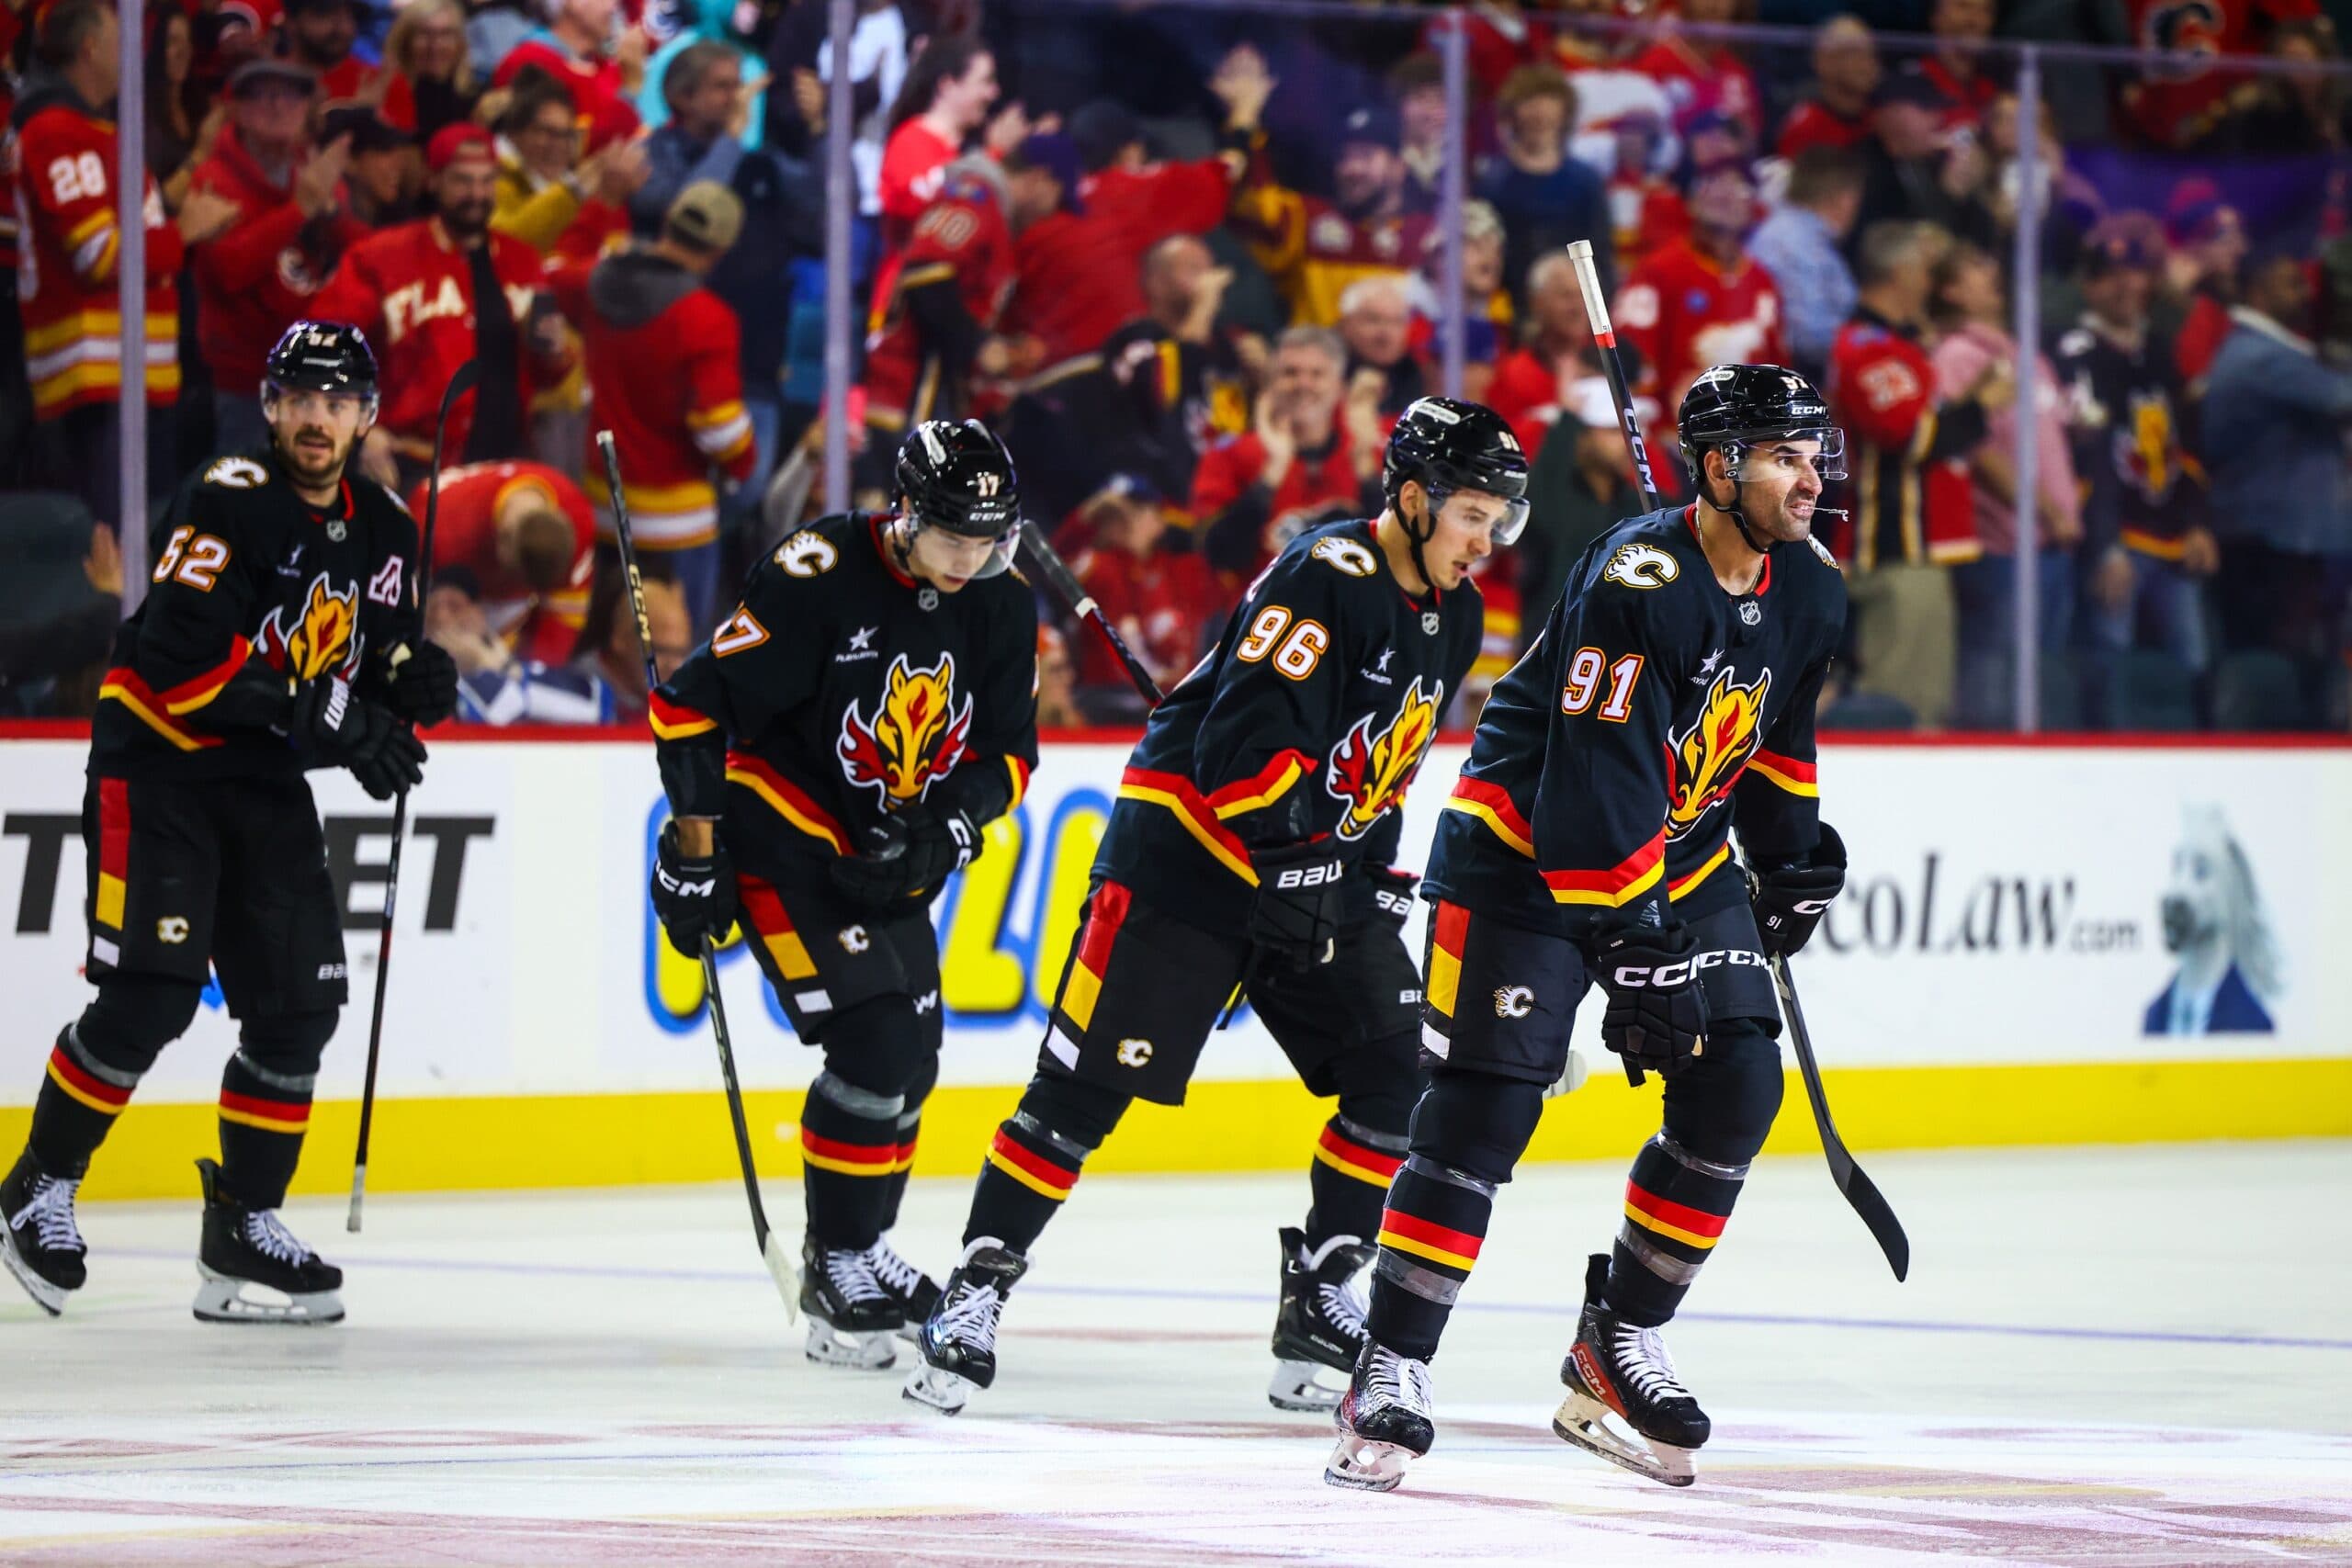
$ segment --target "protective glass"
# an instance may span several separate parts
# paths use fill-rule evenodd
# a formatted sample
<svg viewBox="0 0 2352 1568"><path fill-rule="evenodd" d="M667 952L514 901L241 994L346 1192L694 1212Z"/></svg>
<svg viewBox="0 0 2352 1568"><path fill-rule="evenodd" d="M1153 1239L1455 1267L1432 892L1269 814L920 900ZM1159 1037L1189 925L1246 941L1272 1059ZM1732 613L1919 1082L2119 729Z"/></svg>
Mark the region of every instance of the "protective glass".
<svg viewBox="0 0 2352 1568"><path fill-rule="evenodd" d="M922 553L926 564L946 575L980 579L1000 575L1012 566L1023 524L1017 520L992 540L955 532L917 516L909 547Z"/></svg>
<svg viewBox="0 0 2352 1568"><path fill-rule="evenodd" d="M351 407L358 408L362 426L373 424L378 415L379 403L378 396L285 387L265 379L261 390L261 405L266 418L275 421L281 404L290 400L299 407L307 400L318 400L329 410Z"/></svg>
<svg viewBox="0 0 2352 1568"><path fill-rule="evenodd" d="M1510 498L1481 491L1443 491L1432 489L1429 492L1432 514L1442 513L1448 500L1456 493L1472 493L1488 497L1502 503L1505 509L1502 516L1494 522L1490 530L1490 538L1495 547L1501 548L1514 544L1523 531L1530 513L1530 502L1524 497Z"/></svg>
<svg viewBox="0 0 2352 1568"><path fill-rule="evenodd" d="M1794 430L1758 439L1726 443L1724 447L1729 477L1736 482L1749 477L1743 472L1748 457L1765 446L1786 441L1818 441L1820 450L1811 457L1817 475L1824 481L1844 479L1848 474L1844 464L1845 446L1842 429L1834 425L1815 428Z"/></svg>

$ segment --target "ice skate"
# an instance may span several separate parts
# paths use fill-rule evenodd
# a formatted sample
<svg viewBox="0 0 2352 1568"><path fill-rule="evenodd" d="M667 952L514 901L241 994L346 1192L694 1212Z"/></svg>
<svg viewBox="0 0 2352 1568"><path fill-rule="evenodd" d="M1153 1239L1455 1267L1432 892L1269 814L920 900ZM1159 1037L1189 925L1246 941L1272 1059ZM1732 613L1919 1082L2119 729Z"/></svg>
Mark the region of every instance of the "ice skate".
<svg viewBox="0 0 2352 1568"><path fill-rule="evenodd" d="M1691 1454L1708 1439L1712 1423L1677 1375L1659 1330L1626 1324L1600 1304L1610 1258L1597 1254L1589 1261L1586 1299L1576 1340L1559 1374L1569 1391L1553 1418L1554 1431L1564 1439L1635 1472L1671 1486L1689 1486L1695 1481Z"/></svg>
<svg viewBox="0 0 2352 1568"><path fill-rule="evenodd" d="M1434 1441L1433 1396L1428 1362L1406 1357L1368 1338L1352 1372L1351 1383L1336 1408L1333 1419L1340 1436L1324 1472L1327 1483L1338 1486L1382 1492L1396 1490L1410 1463L1425 1455Z"/></svg>
<svg viewBox="0 0 2352 1568"><path fill-rule="evenodd" d="M41 1169L28 1149L0 1185L0 1259L38 1304L52 1316L60 1315L67 1296L85 1283L86 1247L77 1227L74 1205L79 1179L52 1177Z"/></svg>
<svg viewBox="0 0 2352 1568"><path fill-rule="evenodd" d="M1279 1232L1283 1249L1281 1300L1271 1348L1278 1362L1267 1393L1273 1407L1289 1411L1328 1411L1336 1407L1347 1390L1344 1381L1325 1379L1326 1371L1351 1374L1365 1342L1365 1306L1353 1282L1374 1250L1353 1236L1334 1236L1310 1254L1301 1230L1286 1226Z"/></svg>
<svg viewBox="0 0 2352 1568"><path fill-rule="evenodd" d="M340 1322L345 1314L339 1294L343 1271L321 1259L286 1228L275 1210L257 1211L243 1207L220 1190L220 1164L209 1159L197 1160L206 1204L198 1263L201 1282L193 1304L194 1316L202 1321L232 1324L272 1323L309 1325Z"/></svg>
<svg viewBox="0 0 2352 1568"><path fill-rule="evenodd" d="M808 1359L820 1364L865 1370L888 1370L897 1359L894 1339L906 1319L900 1301L885 1284L875 1269L874 1250L828 1249L808 1239L804 1242L799 1305L808 1321L806 1352Z"/></svg>
<svg viewBox="0 0 2352 1568"><path fill-rule="evenodd" d="M997 1368L995 1338L1005 1298L1027 1268L1027 1259L991 1237L980 1237L968 1245L944 1288L937 1307L922 1326L915 1342L924 1363L905 1383L904 1397L948 1415L959 1414L974 1391L991 1386Z"/></svg>
<svg viewBox="0 0 2352 1568"><path fill-rule="evenodd" d="M903 1318L896 1335L910 1344L916 1341L922 1325L935 1309L941 1296L941 1287L922 1269L895 1252L885 1236L866 1251L867 1261L881 1287L898 1303Z"/></svg>

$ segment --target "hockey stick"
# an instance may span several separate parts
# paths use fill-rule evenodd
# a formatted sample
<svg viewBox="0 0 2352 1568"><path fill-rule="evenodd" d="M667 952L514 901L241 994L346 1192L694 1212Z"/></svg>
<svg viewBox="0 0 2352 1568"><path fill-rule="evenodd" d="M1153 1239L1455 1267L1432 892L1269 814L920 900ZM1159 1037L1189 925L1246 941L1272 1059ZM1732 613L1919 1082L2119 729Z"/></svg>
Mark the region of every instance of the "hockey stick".
<svg viewBox="0 0 2352 1568"><path fill-rule="evenodd" d="M701 944L700 964L735 1144L757 1241L763 1261L784 1301L788 1322L797 1314L797 1288L793 1269L766 1217L755 1167L736 1066L719 985L713 941L706 935ZM650 622L613 434L605 429L595 438L603 460L627 589L643 657L649 694L661 683L651 643Z"/></svg>
<svg viewBox="0 0 2352 1568"><path fill-rule="evenodd" d="M1033 526L1023 529L1023 542L1055 592L1079 617L1091 623L1103 638L1149 706L1157 707L1164 697L1155 681L1038 528Z"/></svg>
<svg viewBox="0 0 2352 1568"><path fill-rule="evenodd" d="M351 1234L360 1231L392 942L397 893L409 798L409 790L401 789L396 798L390 858L387 865L379 954L346 1230ZM479 360L469 359L453 372L437 411L425 513L419 547L416 603L421 622L429 590L447 427L456 401L479 379ZM412 654L404 644L392 651L390 662L394 670Z"/></svg>
<svg viewBox="0 0 2352 1568"><path fill-rule="evenodd" d="M1811 1042L1785 959L1774 958L1769 962L1819 1136L1836 1185L1877 1240L1900 1281L1907 1277L1909 1252L1907 1239L1883 1195L1853 1159L1835 1127ZM1567 247L1580 284L1594 335L1647 507L1654 512L1661 506L1601 290L1589 241L1576 241Z"/></svg>

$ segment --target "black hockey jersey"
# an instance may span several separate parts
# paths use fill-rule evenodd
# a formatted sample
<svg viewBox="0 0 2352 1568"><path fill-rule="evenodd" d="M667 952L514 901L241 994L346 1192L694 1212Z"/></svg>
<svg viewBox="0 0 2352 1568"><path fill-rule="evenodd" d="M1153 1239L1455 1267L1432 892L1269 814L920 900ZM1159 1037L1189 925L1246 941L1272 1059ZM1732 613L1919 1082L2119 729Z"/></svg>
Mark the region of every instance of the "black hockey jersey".
<svg viewBox="0 0 2352 1568"><path fill-rule="evenodd" d="M1354 521L1312 529L1292 541L1251 585L1215 647L1154 712L1127 765L1095 869L1159 908L1211 930L1228 930L1246 916L1256 883L1251 847L1329 838L1343 858L1387 865L1397 852L1404 795L1436 734L1441 715L1476 659L1484 625L1481 594L1470 584L1418 601L1408 595L1386 564L1369 522Z"/></svg>
<svg viewBox="0 0 2352 1568"><path fill-rule="evenodd" d="M415 601L418 530L393 494L364 477L345 477L328 508L314 508L297 494L273 450L216 458L179 488L164 520L150 586L139 609L120 628L93 721L92 770L105 776L206 778L288 773L323 764L293 746L283 732L297 683L325 675L340 674L366 696L379 691L387 655L421 630Z"/></svg>
<svg viewBox="0 0 2352 1568"><path fill-rule="evenodd" d="M740 604L650 699L664 789L677 816L723 817L722 836L738 866L772 882L821 877L827 859L858 852L862 829L914 800L965 812L982 824L1018 805L1035 763L1036 607L1028 584L1011 571L945 594L906 573L884 536L884 516L854 513L824 519L791 536L747 577Z"/></svg>
<svg viewBox="0 0 2352 1568"><path fill-rule="evenodd" d="M2058 339L2053 365L2064 392L2077 474L2088 488L2083 515L2090 557L2115 544L2158 559L2178 561L2183 554L2182 536L2202 517L2202 488L2188 459L2181 423L2186 395L2170 344L2144 332L2137 344L2119 339L2087 315Z"/></svg>
<svg viewBox="0 0 2352 1568"><path fill-rule="evenodd" d="M1814 710L1831 658L1842 636L1847 593L1835 562L1818 543L1774 546L1754 592L1735 598L1718 584L1684 506L1621 523L1585 552L1538 639L1488 698L1466 767L1442 812L1425 892L1491 917L1580 941L1641 919L1646 908L1669 920L1668 904L1733 896L1736 878L1722 877L1736 825L1748 854L1773 859L1809 855L1818 829Z"/></svg>

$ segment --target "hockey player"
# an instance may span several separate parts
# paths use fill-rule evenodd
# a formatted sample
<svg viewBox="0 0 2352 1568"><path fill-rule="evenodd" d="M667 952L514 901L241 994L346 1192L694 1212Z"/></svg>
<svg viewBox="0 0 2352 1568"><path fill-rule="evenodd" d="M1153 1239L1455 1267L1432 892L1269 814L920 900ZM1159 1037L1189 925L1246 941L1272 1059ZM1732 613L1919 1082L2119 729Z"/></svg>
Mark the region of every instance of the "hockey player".
<svg viewBox="0 0 2352 1568"><path fill-rule="evenodd" d="M1679 408L1679 434L1700 498L1618 525L1586 551L1538 641L1494 693L1441 824L1426 885L1431 901L1422 1041L1435 1063L1382 1220L1365 1348L1336 1416L1340 1437L1325 1474L1335 1484L1389 1490L1433 1439L1429 1362L1480 1247L1493 1201L1535 1128L1546 1087L1564 1073L1575 1009L1592 984L1606 994L1601 1035L1636 1084L1648 1070L1664 1077L1664 1127L1634 1158L1614 1252L1590 1259L1583 1316L1561 1375L1569 1391L1554 1424L1562 1438L1668 1484L1687 1484L1710 1423L1675 1372L1660 1335L1714 1245L1781 1100L1777 1015L1766 957L1797 952L1844 883L1843 845L1817 816L1813 712L1846 612L1841 577L1811 529L1824 479L1838 477L1843 439L1811 384L1779 367L1733 365L1700 375ZM1753 894L1730 860L1734 826L1757 881Z"/></svg>
<svg viewBox="0 0 2352 1568"><path fill-rule="evenodd" d="M1202 1048L1241 986L1312 1093L1339 1099L1309 1165L1312 1206L1302 1228L1284 1228L1271 1401L1281 1409L1329 1409L1339 1396L1315 1372L1352 1367L1364 1332L1352 1279L1369 1258L1382 1196L1400 1158L1418 1077L1414 967L1401 939L1415 878L1394 868L1405 792L1479 649L1483 607L1469 570L1524 525L1527 462L1506 424L1485 408L1430 397L1402 414L1386 452L1382 515L1303 533L1261 574L1228 621L1218 645L1157 709L1128 762L1033 1080L985 1156L956 1269L917 1341L926 1364L906 1385L909 1398L953 1414L996 1376L995 1330L1005 1297L1083 1167L1136 1098L1180 1105Z"/></svg>
<svg viewBox="0 0 2352 1568"><path fill-rule="evenodd" d="M1018 805L1035 763L1035 601L1010 565L1020 521L1017 479L1004 447L978 422L920 423L898 453L894 513L836 515L792 535L750 574L736 611L651 694L650 715L673 821L662 832L650 897L673 944L692 955L741 920L753 953L799 1037L825 1054L801 1117L807 1221L801 1304L809 1320L808 1356L822 1363L879 1370L894 1360L893 1336L928 1313L937 1288L888 1246L943 1042L938 950L928 909L949 876L980 852L983 828Z"/></svg>
<svg viewBox="0 0 2352 1568"><path fill-rule="evenodd" d="M0 1260L51 1314L86 1278L74 1197L89 1162L161 1049L188 1029L209 970L216 974L242 1042L222 1076L220 1161L198 1160L205 1202L195 1315L209 1322L337 1322L342 1275L291 1235L277 1213L299 1162L319 1064L348 992L339 904L305 770L345 766L379 800L419 782L425 753L411 725L437 723L454 705L456 670L447 655L417 636L417 528L391 494L348 470L377 409L376 363L358 330L341 323L302 321L288 329L266 362L263 393L271 442L256 454L219 457L174 497L145 601L121 628L95 717L84 820L90 884L88 973L98 996L59 1036L37 1098L27 1147L0 1187Z"/></svg>

